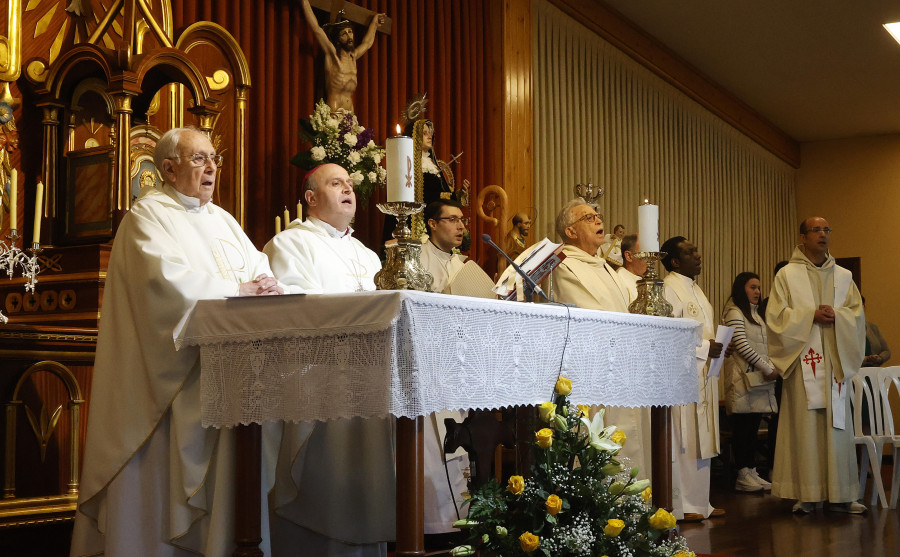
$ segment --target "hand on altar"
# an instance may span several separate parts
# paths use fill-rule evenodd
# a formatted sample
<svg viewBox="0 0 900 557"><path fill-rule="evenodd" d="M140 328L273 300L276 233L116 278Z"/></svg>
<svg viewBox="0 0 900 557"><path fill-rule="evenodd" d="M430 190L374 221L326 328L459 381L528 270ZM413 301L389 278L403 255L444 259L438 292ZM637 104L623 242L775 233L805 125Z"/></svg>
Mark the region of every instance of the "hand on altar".
<svg viewBox="0 0 900 557"><path fill-rule="evenodd" d="M239 289L239 296L279 295L284 293L282 288L278 284L276 279L265 274L261 274L251 281L245 283L241 283Z"/></svg>
<svg viewBox="0 0 900 557"><path fill-rule="evenodd" d="M834 323L835 319L835 314L834 310L831 306L827 305L820 305L816 311L814 315L814 322L823 325L829 325Z"/></svg>
<svg viewBox="0 0 900 557"><path fill-rule="evenodd" d="M711 339L710 341L709 350L708 356L710 359L717 358L722 354L723 345Z"/></svg>

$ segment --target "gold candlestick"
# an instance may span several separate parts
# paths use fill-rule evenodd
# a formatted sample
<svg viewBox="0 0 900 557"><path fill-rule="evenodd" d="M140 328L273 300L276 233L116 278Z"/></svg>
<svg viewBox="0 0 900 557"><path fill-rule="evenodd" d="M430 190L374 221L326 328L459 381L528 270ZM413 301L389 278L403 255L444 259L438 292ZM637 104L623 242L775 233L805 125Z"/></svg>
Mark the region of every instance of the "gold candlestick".
<svg viewBox="0 0 900 557"><path fill-rule="evenodd" d="M397 225L392 234L397 242L386 244L386 261L383 269L376 274L374 278L377 289L381 290L410 289L430 292L433 281L433 277L420 264L421 242L418 238L414 238L407 222L409 215L420 213L424 208L425 204L414 202L388 202L377 204L378 209L384 213L397 217Z"/></svg>

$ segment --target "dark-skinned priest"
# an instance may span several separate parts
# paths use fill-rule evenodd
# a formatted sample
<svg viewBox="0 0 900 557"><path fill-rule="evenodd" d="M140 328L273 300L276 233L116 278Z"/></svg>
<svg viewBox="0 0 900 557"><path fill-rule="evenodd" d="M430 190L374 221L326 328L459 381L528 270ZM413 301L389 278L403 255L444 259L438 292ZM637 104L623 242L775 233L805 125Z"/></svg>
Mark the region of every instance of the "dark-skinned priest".
<svg viewBox="0 0 900 557"><path fill-rule="evenodd" d="M386 554L386 542L395 538L395 479L391 418L370 419L355 418L326 422L285 424L271 502L274 512L271 519L273 556L382 556ZM303 185L303 198L309 216L305 221L295 220L265 246L264 251L269 256L275 276L287 285L298 286L309 292L332 294L375 290L374 275L382 268L377 255L352 236L351 222L356 210L356 196L347 170L336 164L323 164L308 172Z"/></svg>
<svg viewBox="0 0 900 557"><path fill-rule="evenodd" d="M772 482L772 495L796 500L793 511L804 515L813 512L819 502L828 501L828 510L856 514L866 512L866 507L858 502L857 463L850 416L849 382L859 370L864 351L866 327L862 299L849 271L837 265L828 250L832 231L824 217L813 217L801 222L799 242L786 266L777 273L766 310L770 357L784 379Z"/></svg>
<svg viewBox="0 0 900 557"><path fill-rule="evenodd" d="M168 557L198 555L225 557L232 554L234 510L234 430L201 427L199 351L194 347L176 351L174 339L178 325L200 299L280 294L284 291L272 276L266 257L257 251L234 218L211 201L221 160L206 135L195 129L172 129L161 136L155 149L154 161L165 183L144 189L119 226L109 261L92 386L85 455L71 554L119 556L148 555ZM268 536L264 530L263 550L268 553Z"/></svg>
<svg viewBox="0 0 900 557"><path fill-rule="evenodd" d="M723 350L722 344L714 341L716 317L708 300L696 281L702 269L702 258L698 248L681 235L667 240L660 249L667 254L662 261L668 273L664 279L666 299L672 304L674 316L692 319L703 325L701 345L696 349L697 377L699 402L683 405L672 409L673 434L672 498L676 519L692 522L724 515L724 509L714 509L709 502L711 459L719 453L718 393L718 379L707 377L710 360L719 356Z"/></svg>
<svg viewBox="0 0 900 557"><path fill-rule="evenodd" d="M629 290L617 273L597 253L605 241L603 220L593 207L579 197L565 204L555 220L556 232L564 241L563 253L567 256L554 271L554 294L557 301L574 304L582 308L628 313ZM645 454L644 449L642 409L610 406L606 408L605 422L616 426L625 433L627 441L619 454L630 459L632 467L637 467L642 476L647 477L644 462L650 460L649 453Z"/></svg>

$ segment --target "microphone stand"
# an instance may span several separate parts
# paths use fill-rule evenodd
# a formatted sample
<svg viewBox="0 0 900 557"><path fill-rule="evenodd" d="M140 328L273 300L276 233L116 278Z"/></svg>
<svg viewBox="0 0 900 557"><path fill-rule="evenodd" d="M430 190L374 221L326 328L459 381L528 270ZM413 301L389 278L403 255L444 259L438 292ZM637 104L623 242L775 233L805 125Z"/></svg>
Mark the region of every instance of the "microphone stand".
<svg viewBox="0 0 900 557"><path fill-rule="evenodd" d="M523 271L520 266L515 263L504 250L494 243L489 234L485 233L482 236L482 240L491 246L500 253L523 279L523 287L525 298L528 302L532 301L535 291L549 303L550 300L543 291L528 274Z"/></svg>

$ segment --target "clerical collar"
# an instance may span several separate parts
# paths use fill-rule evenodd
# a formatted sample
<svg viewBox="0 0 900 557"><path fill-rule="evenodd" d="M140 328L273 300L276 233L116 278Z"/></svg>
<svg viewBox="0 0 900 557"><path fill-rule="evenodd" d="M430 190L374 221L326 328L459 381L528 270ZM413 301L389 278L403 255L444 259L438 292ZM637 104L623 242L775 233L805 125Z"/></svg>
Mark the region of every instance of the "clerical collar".
<svg viewBox="0 0 900 557"><path fill-rule="evenodd" d="M431 238L430 237L428 243L432 246L433 250L438 252L438 253L443 255L448 258L452 257L453 254L451 250L451 252L447 252L443 250L435 244Z"/></svg>
<svg viewBox="0 0 900 557"><path fill-rule="evenodd" d="M307 220L325 232L330 237L336 239L340 239L346 236L350 236L354 231L349 225L345 231L340 231L333 226L326 222L310 215Z"/></svg>
<svg viewBox="0 0 900 557"><path fill-rule="evenodd" d="M176 195L178 200L188 213L200 213L205 211L205 204L201 205L200 202L201 200L197 198L185 195L170 185L166 184L166 187L170 189Z"/></svg>

